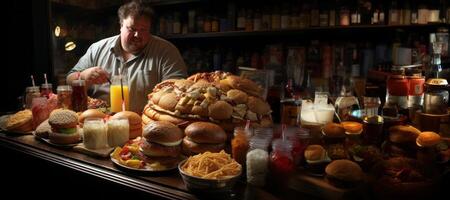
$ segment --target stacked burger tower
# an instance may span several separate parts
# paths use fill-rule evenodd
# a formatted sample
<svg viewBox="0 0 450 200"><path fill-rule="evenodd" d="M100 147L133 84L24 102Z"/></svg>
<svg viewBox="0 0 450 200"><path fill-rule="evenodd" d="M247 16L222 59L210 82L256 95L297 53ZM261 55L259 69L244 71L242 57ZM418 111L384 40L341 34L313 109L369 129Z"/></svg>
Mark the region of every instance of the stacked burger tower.
<svg viewBox="0 0 450 200"><path fill-rule="evenodd" d="M185 127L191 123L197 121L208 121L216 123L228 132L231 132L235 126L242 125L249 119L254 127L263 126L269 126L273 123L270 116L271 110L269 104L262 99L262 88L253 81L224 72L217 71L209 73L198 73L186 79L173 80L175 79L166 80L158 84L148 96L149 100L143 111L142 117L144 125L152 121L168 121L181 127Z"/></svg>

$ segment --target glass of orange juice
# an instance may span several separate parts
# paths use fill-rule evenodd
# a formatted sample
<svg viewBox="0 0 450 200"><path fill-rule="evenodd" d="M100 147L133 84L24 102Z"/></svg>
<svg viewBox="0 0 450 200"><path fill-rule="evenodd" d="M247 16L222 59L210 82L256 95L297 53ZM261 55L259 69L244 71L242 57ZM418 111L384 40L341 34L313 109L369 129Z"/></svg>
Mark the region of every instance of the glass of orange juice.
<svg viewBox="0 0 450 200"><path fill-rule="evenodd" d="M122 109L127 110L129 109L129 93L128 80L126 75L115 75L111 78L112 83L110 87L110 94L111 112L116 113L122 111ZM124 104L124 108L122 108L123 106L123 102Z"/></svg>

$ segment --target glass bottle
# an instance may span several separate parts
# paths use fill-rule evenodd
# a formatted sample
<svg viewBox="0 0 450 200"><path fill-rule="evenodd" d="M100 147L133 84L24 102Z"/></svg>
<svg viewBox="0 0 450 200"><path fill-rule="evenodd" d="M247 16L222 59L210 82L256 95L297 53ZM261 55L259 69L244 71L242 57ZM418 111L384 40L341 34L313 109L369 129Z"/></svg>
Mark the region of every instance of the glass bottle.
<svg viewBox="0 0 450 200"><path fill-rule="evenodd" d="M251 136L251 134L247 131L246 131L244 127L236 127L234 130L234 136L231 142L232 152L232 156L239 164L244 165L245 165L246 161L246 155L249 148L249 141L248 141Z"/></svg>
<svg viewBox="0 0 450 200"><path fill-rule="evenodd" d="M61 85L57 87L58 101L58 106L59 108L70 109L72 110L72 87L68 85Z"/></svg>
<svg viewBox="0 0 450 200"><path fill-rule="evenodd" d="M41 96L48 98L49 98L50 94L53 94L52 85L51 83L45 83L41 85Z"/></svg>
<svg viewBox="0 0 450 200"><path fill-rule="evenodd" d="M391 3L391 7L389 9L389 25L396 25L400 24L400 17L401 17L399 8L398 7L397 1L392 1Z"/></svg>
<svg viewBox="0 0 450 200"><path fill-rule="evenodd" d="M25 108L27 109L31 109L32 107L32 102L33 98L39 97L41 96L40 89L38 86L30 86L32 87L27 87L25 93L26 91L25 98Z"/></svg>
<svg viewBox="0 0 450 200"><path fill-rule="evenodd" d="M281 139L277 139L272 142L272 151L270 155L269 167L272 175L271 177L274 179L274 183L280 188L284 188L289 181L289 178L295 169L295 165L294 160L292 154L292 148L293 146L291 141Z"/></svg>
<svg viewBox="0 0 450 200"><path fill-rule="evenodd" d="M72 102L73 110L76 112L82 112L86 110L87 110L87 104L88 98L85 80L78 79L73 81L72 82Z"/></svg>
<svg viewBox="0 0 450 200"><path fill-rule="evenodd" d="M245 23L246 19L245 18L245 13L244 9L241 8L238 13L238 15L236 25L236 30L240 31L245 30Z"/></svg>
<svg viewBox="0 0 450 200"><path fill-rule="evenodd" d="M360 105L358 100L353 94L353 88L351 84L350 79L347 75L345 79L344 78L344 83L341 89L341 93L339 97L336 100L335 105L336 111L341 121L347 121L351 118L350 117L349 115L352 110L356 110L360 109Z"/></svg>
<svg viewBox="0 0 450 200"><path fill-rule="evenodd" d="M255 186L264 186L267 173L268 173L268 166L269 162L268 145L269 143L266 138L260 137L252 137L249 143L249 147L248 152L246 155L246 162L247 182Z"/></svg>

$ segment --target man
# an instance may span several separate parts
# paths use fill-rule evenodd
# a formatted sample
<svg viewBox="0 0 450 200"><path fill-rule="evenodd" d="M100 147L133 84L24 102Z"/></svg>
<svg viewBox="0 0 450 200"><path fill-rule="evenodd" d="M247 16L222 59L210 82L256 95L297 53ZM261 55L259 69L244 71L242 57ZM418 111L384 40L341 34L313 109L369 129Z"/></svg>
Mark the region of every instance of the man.
<svg viewBox="0 0 450 200"><path fill-rule="evenodd" d="M147 103L147 96L156 84L164 80L174 78L181 78L186 76L186 66L177 48L171 43L156 36L152 36L150 32L151 24L153 13L152 9L139 1L132 1L119 7L118 14L121 26L119 35L104 39L91 45L84 56L83 55L67 77L68 84L79 77L85 80L89 90L89 95L95 98L99 98L109 102L109 90L110 84L107 82L112 75L118 75L120 69L122 74L127 74L129 90L129 110L140 114Z"/></svg>

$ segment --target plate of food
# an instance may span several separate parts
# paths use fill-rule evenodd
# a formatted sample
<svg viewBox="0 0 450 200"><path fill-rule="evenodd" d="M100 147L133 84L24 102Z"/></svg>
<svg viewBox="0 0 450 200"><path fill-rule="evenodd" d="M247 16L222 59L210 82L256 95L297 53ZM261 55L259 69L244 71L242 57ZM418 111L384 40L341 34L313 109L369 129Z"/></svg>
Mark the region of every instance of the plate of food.
<svg viewBox="0 0 450 200"><path fill-rule="evenodd" d="M26 109L10 115L4 115L0 117L0 128L5 131L7 131L4 133L11 134L24 135L31 134L33 130L33 121L32 114L31 110L27 109Z"/></svg>
<svg viewBox="0 0 450 200"><path fill-rule="evenodd" d="M131 140L122 147L116 147L114 151L110 155L112 162L118 166L124 169L140 172L160 172L172 170L177 169L178 163L187 158L181 155L174 157L150 157L145 155L142 151L141 145L142 141L141 137L137 137L136 139Z"/></svg>

